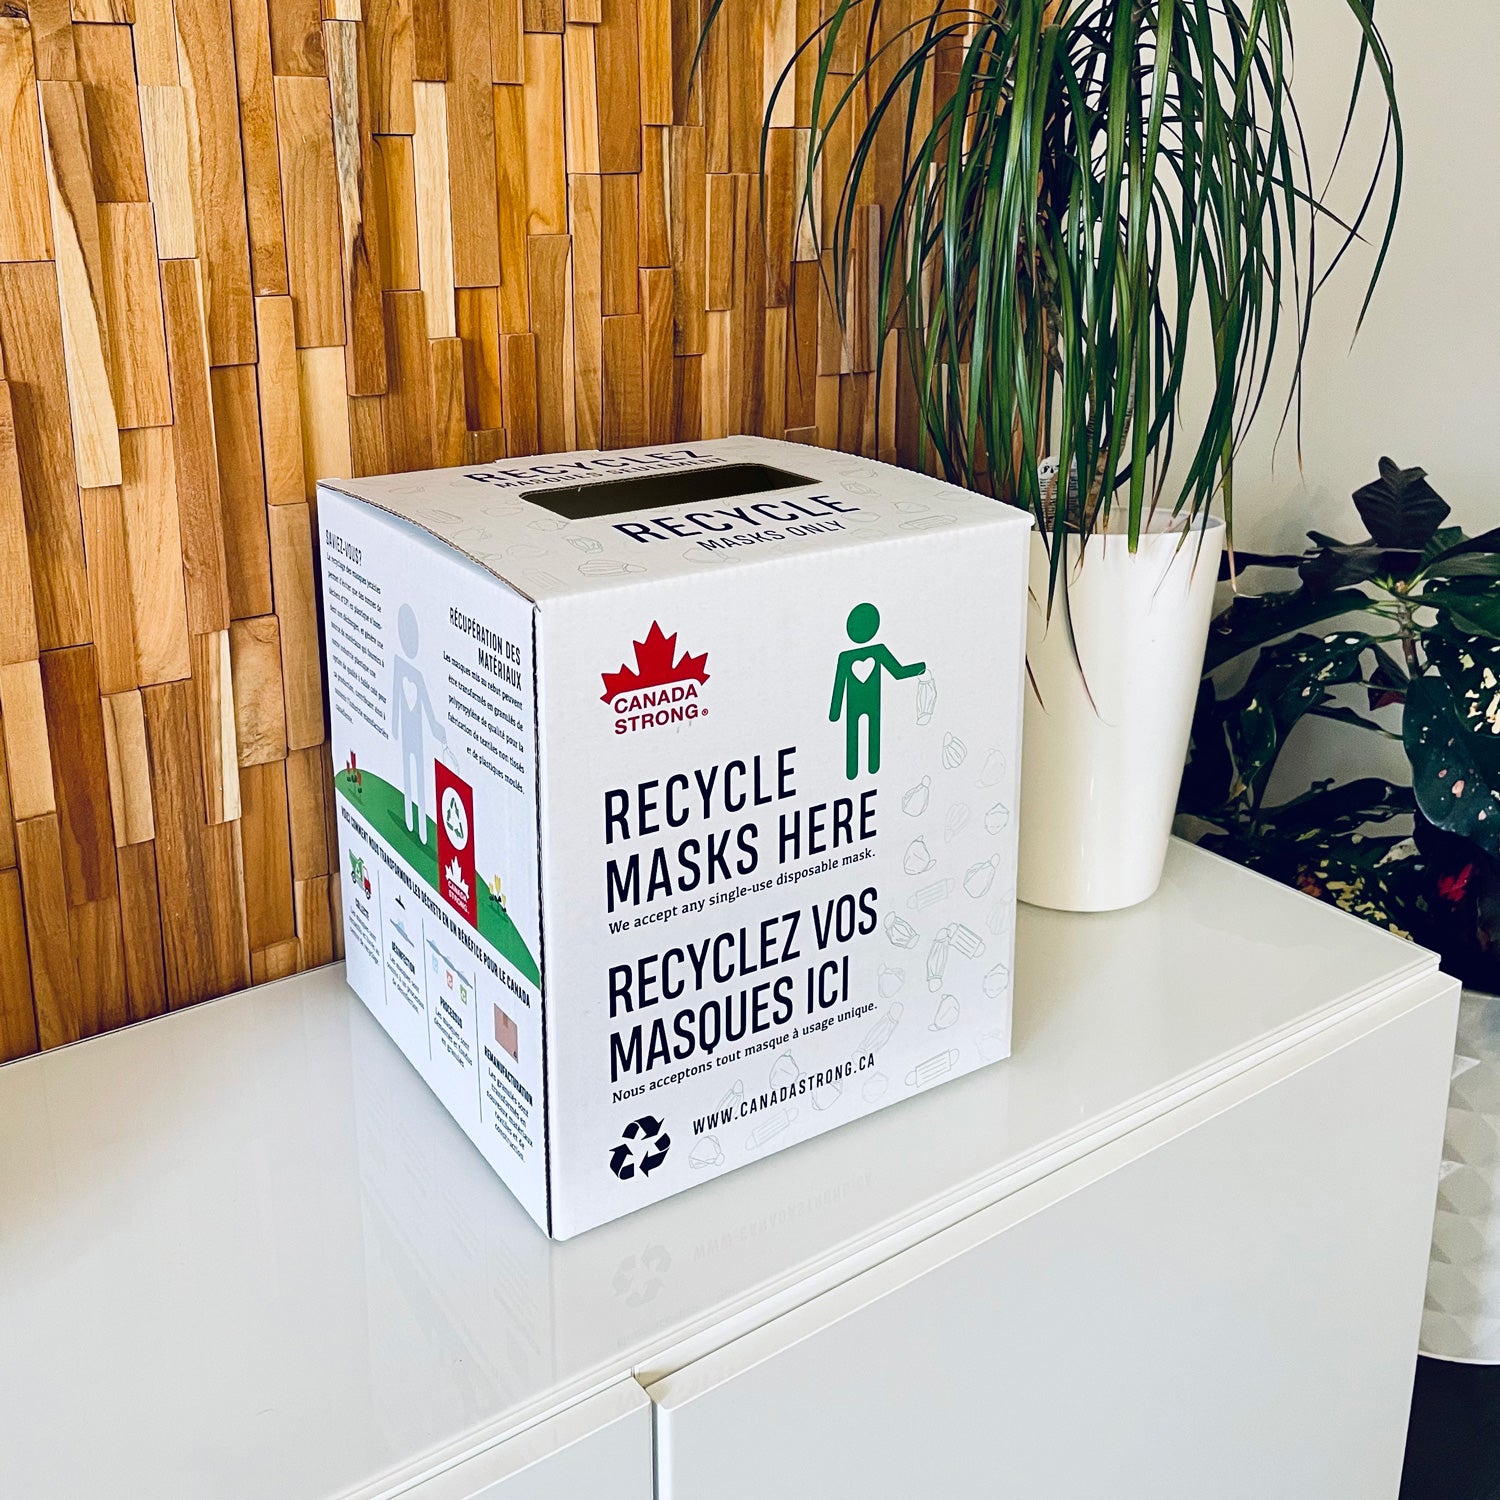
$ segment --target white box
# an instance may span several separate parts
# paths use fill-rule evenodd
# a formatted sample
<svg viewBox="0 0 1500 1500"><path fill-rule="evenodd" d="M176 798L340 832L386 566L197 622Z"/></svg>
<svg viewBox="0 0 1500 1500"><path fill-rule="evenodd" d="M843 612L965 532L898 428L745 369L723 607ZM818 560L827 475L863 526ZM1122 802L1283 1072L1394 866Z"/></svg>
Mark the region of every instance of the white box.
<svg viewBox="0 0 1500 1500"><path fill-rule="evenodd" d="M851 456L745 437L628 452L581 454L320 485L319 520L349 982L535 1220L563 1239L1009 1054L1017 782L1029 518L937 481Z"/></svg>

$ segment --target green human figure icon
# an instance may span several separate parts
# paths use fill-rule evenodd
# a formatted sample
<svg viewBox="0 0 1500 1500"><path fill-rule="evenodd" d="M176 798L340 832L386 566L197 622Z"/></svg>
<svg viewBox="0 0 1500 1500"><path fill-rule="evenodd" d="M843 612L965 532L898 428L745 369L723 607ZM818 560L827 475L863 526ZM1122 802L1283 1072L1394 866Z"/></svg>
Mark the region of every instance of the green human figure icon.
<svg viewBox="0 0 1500 1500"><path fill-rule="evenodd" d="M868 770L872 773L879 771L881 743L881 675L887 671L895 680L918 676L926 670L925 661L902 665L883 643L869 644L881 625L879 612L871 602L857 604L847 616L846 629L854 647L839 653L829 717L835 724L842 715L846 723L846 773L849 780L857 779L860 772L860 725L865 723Z"/></svg>

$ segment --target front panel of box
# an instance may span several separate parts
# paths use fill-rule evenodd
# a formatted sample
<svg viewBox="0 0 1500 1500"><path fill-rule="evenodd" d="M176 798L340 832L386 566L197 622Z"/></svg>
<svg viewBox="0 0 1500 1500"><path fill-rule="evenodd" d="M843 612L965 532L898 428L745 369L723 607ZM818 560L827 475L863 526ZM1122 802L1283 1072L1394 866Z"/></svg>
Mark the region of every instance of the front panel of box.
<svg viewBox="0 0 1500 1500"><path fill-rule="evenodd" d="M735 565L705 561L702 574L546 604L540 612L544 905L554 1231L564 1238L1009 1054L1025 534L1014 527L924 532L830 556Z"/></svg>

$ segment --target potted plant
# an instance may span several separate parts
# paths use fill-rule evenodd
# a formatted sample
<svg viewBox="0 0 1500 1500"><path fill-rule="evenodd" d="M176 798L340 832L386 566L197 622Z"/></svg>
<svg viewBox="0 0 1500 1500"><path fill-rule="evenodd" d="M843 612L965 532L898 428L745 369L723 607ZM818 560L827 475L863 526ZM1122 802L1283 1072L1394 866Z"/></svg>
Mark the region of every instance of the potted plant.
<svg viewBox="0 0 1500 1500"><path fill-rule="evenodd" d="M1242 568L1274 570L1285 582L1264 592L1241 592L1213 623L1180 799L1182 829L1223 854L1435 949L1464 987L1423 1340L1426 1353L1500 1363L1500 901L1500 528L1475 537L1445 523L1450 510L1419 468L1402 469L1383 458L1379 478L1354 493L1368 536L1351 544L1315 531L1301 556L1239 555ZM1308 720L1332 720L1401 746L1410 782L1374 775L1320 778L1310 789L1278 797L1274 775L1287 740Z"/></svg>
<svg viewBox="0 0 1500 1500"><path fill-rule="evenodd" d="M1349 110L1368 92L1385 120L1387 150L1344 221L1326 210L1293 102L1290 0L1001 0L916 14L875 0L834 0L778 78L766 110L761 164L786 90L811 99L799 216L820 242L833 307L846 308L851 279L869 277L865 204L884 208L872 294L878 382L901 379L915 409L917 460L948 478L1028 509L1036 517L1022 803L1020 896L1068 909L1105 909L1144 899L1158 884L1184 755L1219 552L1231 512L1234 453L1265 394L1274 356L1292 342L1292 411L1315 299L1324 279L1374 214L1371 292L1380 274L1399 201L1402 143L1390 61L1366 0L1347 0L1358 59ZM886 368L887 334L895 330L906 371ZM1386 171L1394 184L1384 213L1374 207ZM1196 399L1183 399L1191 364Z"/></svg>

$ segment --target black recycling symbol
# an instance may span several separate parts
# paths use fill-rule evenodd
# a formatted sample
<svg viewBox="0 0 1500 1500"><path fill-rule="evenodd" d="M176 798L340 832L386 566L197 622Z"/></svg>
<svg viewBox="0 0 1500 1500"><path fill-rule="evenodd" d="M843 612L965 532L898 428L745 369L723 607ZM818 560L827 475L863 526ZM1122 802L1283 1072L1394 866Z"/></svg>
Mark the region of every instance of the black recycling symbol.
<svg viewBox="0 0 1500 1500"><path fill-rule="evenodd" d="M672 1142L662 1122L649 1114L633 1121L624 1128L622 1140L611 1153L609 1165L613 1173L622 1180L630 1180L638 1173L647 1176L664 1162Z"/></svg>

